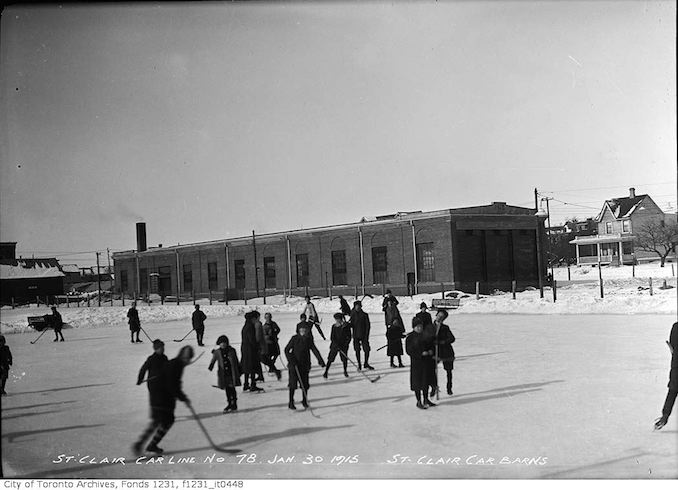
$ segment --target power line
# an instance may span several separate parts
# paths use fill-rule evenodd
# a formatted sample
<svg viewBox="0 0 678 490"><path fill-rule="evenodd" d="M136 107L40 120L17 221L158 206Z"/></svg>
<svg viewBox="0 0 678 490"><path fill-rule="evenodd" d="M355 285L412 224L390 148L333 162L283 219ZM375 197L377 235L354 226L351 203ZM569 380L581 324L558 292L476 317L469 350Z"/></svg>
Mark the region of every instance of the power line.
<svg viewBox="0 0 678 490"><path fill-rule="evenodd" d="M614 186L596 187L589 188L569 189L564 189L553 191L540 191L542 192L553 193L576 192L594 190L615 189L619 188L623 188L627 189L629 187L622 185L618 186ZM675 188L676 184L670 180L665 182L653 183L639 183L634 186L644 186L663 185L667 185L672 184Z"/></svg>

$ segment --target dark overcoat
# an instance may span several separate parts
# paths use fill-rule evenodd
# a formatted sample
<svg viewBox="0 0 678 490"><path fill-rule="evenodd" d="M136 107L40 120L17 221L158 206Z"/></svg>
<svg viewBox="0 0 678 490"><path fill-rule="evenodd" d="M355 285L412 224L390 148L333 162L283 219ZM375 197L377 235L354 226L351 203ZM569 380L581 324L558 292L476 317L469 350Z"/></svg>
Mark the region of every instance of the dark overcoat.
<svg viewBox="0 0 678 490"><path fill-rule="evenodd" d="M187 397L182 389L182 377L185 366L180 358L175 358L165 363L162 370L161 383L157 395L156 405L152 404L152 408L173 412L176 406L176 400L186 401Z"/></svg>
<svg viewBox="0 0 678 490"><path fill-rule="evenodd" d="M241 386L240 376L241 376L239 363L237 358L237 354L234 348L228 346L225 350L221 348L212 350L212 359L208 367L211 372L216 362L218 366L217 377L218 387L222 389L229 387Z"/></svg>
<svg viewBox="0 0 678 490"><path fill-rule="evenodd" d="M668 387L669 389L678 391L678 322L673 324L672 329L670 334L669 343L672 348L672 356Z"/></svg>
<svg viewBox="0 0 678 490"><path fill-rule="evenodd" d="M397 326L391 324L391 325L387 327L386 338L387 336L387 356L399 356L403 355L402 338L405 331L400 321Z"/></svg>
<svg viewBox="0 0 678 490"><path fill-rule="evenodd" d="M163 377L163 370L169 359L163 354L154 353L146 359L138 374L137 384L141 384L147 372L148 374L147 386L149 393L150 405L153 406L160 404L163 396L162 393L164 389L162 377Z"/></svg>
<svg viewBox="0 0 678 490"><path fill-rule="evenodd" d="M410 387L412 391L417 391L426 390L430 384L430 364L433 359L431 356L425 356L424 352L430 350L431 346L425 339L423 335L412 331L406 338L406 353L411 357L410 368Z"/></svg>
<svg viewBox="0 0 678 490"><path fill-rule="evenodd" d="M280 348L278 340L278 336L280 332L280 329L276 322L271 320L271 323L264 323L263 328L264 338L266 342L267 346L268 354L272 356L280 355Z"/></svg>
<svg viewBox="0 0 678 490"><path fill-rule="evenodd" d="M203 331L205 327L204 322L207 318L204 312L200 310L195 310L192 315L192 325L194 330L199 331Z"/></svg>
<svg viewBox="0 0 678 490"><path fill-rule="evenodd" d="M356 340L364 340L369 339L370 331L370 322L369 315L365 311L361 310L359 311L354 309L351 313L350 320L351 325L353 332L353 338Z"/></svg>
<svg viewBox="0 0 678 490"><path fill-rule="evenodd" d="M242 329L241 356L241 365L243 374L247 375L252 374L258 374L260 366L259 353L259 344L257 341L255 326L250 321L246 321Z"/></svg>
<svg viewBox="0 0 678 490"><path fill-rule="evenodd" d="M140 330L140 322L137 308L129 308L127 315L130 331L136 331Z"/></svg>

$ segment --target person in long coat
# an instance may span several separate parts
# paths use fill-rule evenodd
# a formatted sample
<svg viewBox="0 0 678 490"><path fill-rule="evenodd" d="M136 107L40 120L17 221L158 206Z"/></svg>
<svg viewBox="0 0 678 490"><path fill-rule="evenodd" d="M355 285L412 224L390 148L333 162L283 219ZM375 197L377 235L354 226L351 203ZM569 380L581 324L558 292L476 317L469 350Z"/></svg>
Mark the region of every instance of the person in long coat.
<svg viewBox="0 0 678 490"><path fill-rule="evenodd" d="M432 345L423 337L423 324L420 318L413 318L413 331L406 337L406 351L410 358L410 388L415 394L416 402L416 406L421 409L425 409L431 406L436 406L428 399L428 387L429 385L427 361L432 360L433 352Z"/></svg>
<svg viewBox="0 0 678 490"><path fill-rule="evenodd" d="M192 315L192 326L196 333L197 340L198 346L204 346L203 341L204 331L205 327L204 322L207 318L204 312L200 310L200 305L195 304L195 310Z"/></svg>
<svg viewBox="0 0 678 490"><path fill-rule="evenodd" d="M1 392L2 395L6 395L5 387L13 361L11 352L10 348L6 344L6 340L4 335L0 335L0 370Z"/></svg>
<svg viewBox="0 0 678 490"><path fill-rule="evenodd" d="M387 289L382 304L382 310L385 315L385 324L387 327L391 324L393 319L400 316L397 306L399 302L395 296L392 293L390 289Z"/></svg>
<svg viewBox="0 0 678 490"><path fill-rule="evenodd" d="M386 335L387 341L387 354L390 358L390 366L393 368L397 367L394 363L394 357L398 357L398 367L405 367L402 363L403 348L402 345L402 338L405 337L405 330L400 318L394 318L387 327Z"/></svg>
<svg viewBox="0 0 678 490"><path fill-rule="evenodd" d="M64 323L61 314L57 310L56 306L52 306L51 309L52 310L51 321L52 328L53 328L55 333L55 337L54 342L59 341L60 336L60 341L64 342L64 338L62 332L63 325Z"/></svg>
<svg viewBox="0 0 678 490"><path fill-rule="evenodd" d="M259 357L260 361L259 368L259 372L257 376L257 381L264 381L263 374L261 370L261 363L268 367L268 372L271 372L275 374L278 380L281 379L281 372L275 366L274 361L269 351L270 344L267 340L266 328L260 321L258 317L255 321L255 328L256 338L259 345ZM266 314L270 317L269 313Z"/></svg>
<svg viewBox="0 0 678 490"><path fill-rule="evenodd" d="M256 378L261 369L259 353L260 345L257 340L255 322L257 319L257 311L251 311L245 314L245 323L242 329L241 334L242 338L241 343L241 362L242 372L245 376L244 380L243 391L260 392L264 390L256 386Z"/></svg>
<svg viewBox="0 0 678 490"><path fill-rule="evenodd" d="M361 301L354 301L354 308L351 313L350 321L353 338L353 344L356 355L359 372L362 368L361 361L361 348L365 353L365 361L364 365L365 369L371 370L375 369L369 363L370 348L369 339L371 326L369 316L366 312L362 310L362 305Z"/></svg>
<svg viewBox="0 0 678 490"><path fill-rule="evenodd" d="M313 352L321 367L325 367L325 363L322 358L312 338L307 332L311 329L306 325L299 326L299 333L293 336L285 347L284 352L288 361L289 379L289 400L288 409L296 410L294 403L294 394L298 384L301 388L303 394L302 403L305 409L308 407L307 393L310 387L309 378L309 374L311 367L310 353Z"/></svg>
<svg viewBox="0 0 678 490"><path fill-rule="evenodd" d="M349 316L350 318L351 310L351 309L348 303L342 295L339 295L338 297L340 301L340 310L342 314L346 317Z"/></svg>
<svg viewBox="0 0 678 490"><path fill-rule="evenodd" d="M220 348L212 350L212 359L207 369L212 371L215 364L218 364L217 377L217 386L225 391L227 401L227 405L222 412L227 413L237 410L237 396L236 387L241 385L240 376L241 376L239 363L235 349L231 346L227 336L221 335L217 340L217 344Z"/></svg>
<svg viewBox="0 0 678 490"><path fill-rule="evenodd" d="M449 314L446 310L442 309L437 311L434 323L436 327L436 343L438 349L436 362L442 361L443 367L447 375L447 382L446 386L448 395L453 395L452 386L453 382L452 373L454 367L455 353L452 345L456 340L448 325L444 323Z"/></svg>
<svg viewBox="0 0 678 490"><path fill-rule="evenodd" d="M433 322L431 315L427 312L427 306L425 302L420 303L420 312L419 312L414 316L421 319L424 326L425 327L432 324Z"/></svg>
<svg viewBox="0 0 678 490"><path fill-rule="evenodd" d="M655 429L660 429L667 423L675 402L678 392L678 321L672 325L669 340L667 343L672 354L669 377L668 391L662 411L662 416L655 421Z"/></svg>
<svg viewBox="0 0 678 490"><path fill-rule="evenodd" d="M131 335L131 342L134 343L136 342L139 343L143 342L139 337L141 329L139 316L138 311L136 308L136 302L133 302L130 308L127 313L128 322ZM134 337L136 333L136 341Z"/></svg>

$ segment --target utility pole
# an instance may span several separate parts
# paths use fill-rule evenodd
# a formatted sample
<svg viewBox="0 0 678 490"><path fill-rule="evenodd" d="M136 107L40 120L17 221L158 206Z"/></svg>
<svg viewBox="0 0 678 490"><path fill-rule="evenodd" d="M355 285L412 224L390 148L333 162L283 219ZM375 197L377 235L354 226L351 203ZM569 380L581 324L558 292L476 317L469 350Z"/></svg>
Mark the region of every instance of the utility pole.
<svg viewBox="0 0 678 490"><path fill-rule="evenodd" d="M110 258L110 250L111 249L107 248L107 256L108 272L110 280L111 294L110 303L111 301L111 306L113 306L113 292L115 289L114 279L114 275L111 273Z"/></svg>
<svg viewBox="0 0 678 490"><path fill-rule="evenodd" d="M98 305L100 308L101 304L101 286L100 269L99 260L100 252L96 252L97 269L97 273L98 293Z"/></svg>
<svg viewBox="0 0 678 490"><path fill-rule="evenodd" d="M552 244L551 229L550 214L549 201L554 198L550 197L543 197L542 200L546 202L547 213L547 217L548 233L547 232L548 240L548 250L549 256L548 262L550 270L551 276L551 280L552 282L554 277L553 266L553 261Z"/></svg>
<svg viewBox="0 0 678 490"><path fill-rule="evenodd" d="M541 218L542 216L538 207L538 192L537 188L534 189L535 205L537 219L535 236L536 238L537 264L538 268L538 281L540 293L540 298L544 298L544 292L542 270L542 262L541 239Z"/></svg>
<svg viewBox="0 0 678 490"><path fill-rule="evenodd" d="M253 229L252 233L253 239L254 262L255 276L255 280L256 296L259 297L259 284L258 273L257 256L256 249L255 232Z"/></svg>

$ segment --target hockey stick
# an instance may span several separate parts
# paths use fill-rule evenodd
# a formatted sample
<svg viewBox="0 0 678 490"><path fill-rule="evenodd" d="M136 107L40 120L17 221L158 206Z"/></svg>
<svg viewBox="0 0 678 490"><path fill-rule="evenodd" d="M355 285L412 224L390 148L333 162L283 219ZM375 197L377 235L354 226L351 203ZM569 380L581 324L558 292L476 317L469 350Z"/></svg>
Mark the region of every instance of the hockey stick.
<svg viewBox="0 0 678 490"><path fill-rule="evenodd" d="M363 375L366 379L373 383L377 382L381 377L381 375L377 375L375 378L371 378L365 374L362 370L358 370L359 373ZM345 354L340 350L339 349L339 353L353 365L356 369L358 368L354 361L353 361Z"/></svg>
<svg viewBox="0 0 678 490"><path fill-rule="evenodd" d="M49 329L47 328L46 327L34 341L30 341L30 344L35 344Z"/></svg>
<svg viewBox="0 0 678 490"><path fill-rule="evenodd" d="M153 341L149 335L148 334L143 327L139 326L140 330L144 333L150 342L152 343Z"/></svg>
<svg viewBox="0 0 678 490"><path fill-rule="evenodd" d="M666 341L666 343L668 347L670 350L671 354L674 354L674 349L672 345L671 345L669 341Z"/></svg>
<svg viewBox="0 0 678 490"><path fill-rule="evenodd" d="M194 330L195 329L191 329L184 337L178 340L177 339L173 339L174 342L181 342L187 338Z"/></svg>
<svg viewBox="0 0 678 490"><path fill-rule="evenodd" d="M389 345L387 344L383 346L377 349L376 348L376 352L380 351L387 347Z"/></svg>
<svg viewBox="0 0 678 490"><path fill-rule="evenodd" d="M319 319L319 321L315 321L314 324L314 325L318 331L323 340L327 340L321 328L320 327L321 322L322 324L322 319Z"/></svg>
<svg viewBox="0 0 678 490"><path fill-rule="evenodd" d="M297 365L295 363L294 367L297 375L298 382L301 388L303 394L306 401L307 406L312 416L316 418L321 418L318 416L314 413L309 401L308 398L307 392L302 379L300 375L300 372Z"/></svg>
<svg viewBox="0 0 678 490"><path fill-rule="evenodd" d="M203 350L197 357L187 364L188 365L194 364L196 362L204 355L204 351Z"/></svg>
<svg viewBox="0 0 678 490"><path fill-rule="evenodd" d="M187 406L200 427L202 431L206 437L210 445L214 450L219 452L233 454L239 453L242 451L239 449L231 449L223 448L217 445L212 439L199 417L190 403L186 403Z"/></svg>

